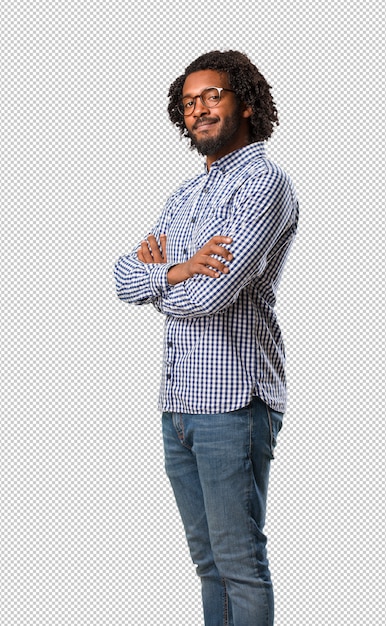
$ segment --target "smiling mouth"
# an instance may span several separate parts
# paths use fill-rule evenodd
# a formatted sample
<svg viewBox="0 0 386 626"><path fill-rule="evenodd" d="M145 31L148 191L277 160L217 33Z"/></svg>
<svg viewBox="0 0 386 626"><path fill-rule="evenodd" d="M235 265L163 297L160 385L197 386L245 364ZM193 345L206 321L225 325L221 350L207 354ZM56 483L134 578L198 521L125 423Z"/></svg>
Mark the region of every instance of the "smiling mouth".
<svg viewBox="0 0 386 626"><path fill-rule="evenodd" d="M193 128L193 130L197 131L201 130L205 130L216 123L217 123L217 120L210 121L208 120L204 120L206 121L196 122L196 123Z"/></svg>
<svg viewBox="0 0 386 626"><path fill-rule="evenodd" d="M209 124L203 124L197 127L195 130L196 133L203 132L209 130L214 124L215 123L211 123Z"/></svg>

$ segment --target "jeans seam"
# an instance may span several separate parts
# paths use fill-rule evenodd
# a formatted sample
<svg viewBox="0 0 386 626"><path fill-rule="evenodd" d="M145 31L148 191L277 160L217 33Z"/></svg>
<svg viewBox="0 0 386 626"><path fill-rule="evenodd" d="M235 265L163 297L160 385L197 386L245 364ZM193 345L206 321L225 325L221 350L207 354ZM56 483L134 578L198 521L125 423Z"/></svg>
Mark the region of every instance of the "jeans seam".
<svg viewBox="0 0 386 626"><path fill-rule="evenodd" d="M229 626L229 614L228 599L228 595L226 587L226 583L225 578L221 578L222 582L224 594L224 616L223 614L224 622L224 626Z"/></svg>
<svg viewBox="0 0 386 626"><path fill-rule="evenodd" d="M253 431L253 411L251 406L250 405L249 412L249 457L251 461L252 459Z"/></svg>
<svg viewBox="0 0 386 626"><path fill-rule="evenodd" d="M249 468L250 478L248 498L248 514L250 521L252 516L251 506L251 502L252 498L254 480L253 475L252 459L253 451L253 437L254 415L252 403L249 408ZM255 561L255 554L252 537L253 533L253 529L251 527L251 546L250 544L251 554L252 557ZM256 562L254 567L257 567Z"/></svg>
<svg viewBox="0 0 386 626"><path fill-rule="evenodd" d="M173 425L177 434L178 438L180 442L186 449L191 450L191 446L188 445L185 441L185 434L184 427L183 414L182 413L178 413L174 414L174 412L172 415Z"/></svg>
<svg viewBox="0 0 386 626"><path fill-rule="evenodd" d="M270 444L271 458L274 459L275 457L274 453L273 436L272 416L269 408L267 404L266 407L268 418L269 425L270 439Z"/></svg>

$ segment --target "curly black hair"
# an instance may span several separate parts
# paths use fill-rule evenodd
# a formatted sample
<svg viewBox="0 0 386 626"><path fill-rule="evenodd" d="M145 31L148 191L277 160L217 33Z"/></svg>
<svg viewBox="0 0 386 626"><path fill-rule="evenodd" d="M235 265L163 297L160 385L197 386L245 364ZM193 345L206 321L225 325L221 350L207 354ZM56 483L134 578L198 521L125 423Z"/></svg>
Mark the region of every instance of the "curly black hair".
<svg viewBox="0 0 386 626"><path fill-rule="evenodd" d="M182 136L189 137L184 121L183 115L179 112L178 107L182 97L183 86L187 76L194 72L208 69L227 73L230 85L235 92L240 102L252 107L253 113L249 119L250 123L250 141L254 142L266 140L270 137L274 129L274 125L279 123L276 107L270 92L271 87L261 73L245 54L237 51L230 50L224 52L214 51L203 54L194 61L185 69L185 73L177 78L171 85L168 92L169 100L168 111L171 122L176 125Z"/></svg>

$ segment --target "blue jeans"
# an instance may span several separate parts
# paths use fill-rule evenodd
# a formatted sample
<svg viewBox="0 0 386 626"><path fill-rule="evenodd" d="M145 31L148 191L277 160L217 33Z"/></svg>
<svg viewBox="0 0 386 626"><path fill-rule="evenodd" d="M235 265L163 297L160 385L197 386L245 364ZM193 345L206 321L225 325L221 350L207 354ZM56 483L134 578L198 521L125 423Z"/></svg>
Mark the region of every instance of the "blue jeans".
<svg viewBox="0 0 386 626"><path fill-rule="evenodd" d="M263 532L265 521L270 462L273 456L277 435L281 427L283 415L269 408L257 397L248 406L236 411L220 414L197 414L163 413L163 429L166 471L171 483L184 526L191 555L201 579L203 608L206 626L273 626L273 592L266 551L266 537Z"/></svg>

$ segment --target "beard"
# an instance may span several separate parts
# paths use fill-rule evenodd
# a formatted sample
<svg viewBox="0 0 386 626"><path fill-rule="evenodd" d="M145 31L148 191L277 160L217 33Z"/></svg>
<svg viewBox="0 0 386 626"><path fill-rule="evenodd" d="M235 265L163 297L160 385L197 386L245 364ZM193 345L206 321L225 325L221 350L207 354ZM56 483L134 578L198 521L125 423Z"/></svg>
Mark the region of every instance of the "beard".
<svg viewBox="0 0 386 626"><path fill-rule="evenodd" d="M217 134L213 136L203 137L197 137L191 131L187 133L191 142L191 148L196 150L203 156L213 155L219 152L229 143L230 143L237 134L241 125L241 118L239 110L234 113L224 118L219 129Z"/></svg>

